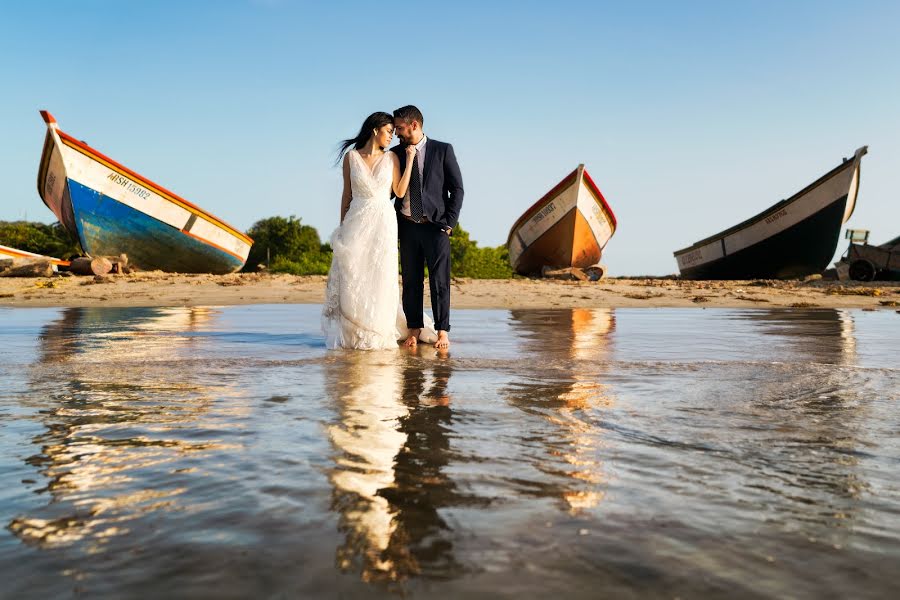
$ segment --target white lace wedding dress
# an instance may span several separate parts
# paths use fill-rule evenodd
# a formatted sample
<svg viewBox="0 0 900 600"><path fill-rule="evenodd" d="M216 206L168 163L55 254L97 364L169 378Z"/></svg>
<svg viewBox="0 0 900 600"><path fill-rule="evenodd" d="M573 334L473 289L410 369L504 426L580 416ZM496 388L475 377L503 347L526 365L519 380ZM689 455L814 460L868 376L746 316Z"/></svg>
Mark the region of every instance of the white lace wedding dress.
<svg viewBox="0 0 900 600"><path fill-rule="evenodd" d="M391 157L386 152L371 170L356 150L350 150L349 158L352 200L342 224L333 232L330 242L334 253L327 285L322 317L322 325L328 348L377 349L397 349L397 341L409 335L400 299L400 287L398 279L398 249L397 216L391 200L393 165ZM432 322L426 317L420 340L433 343L438 338Z"/></svg>

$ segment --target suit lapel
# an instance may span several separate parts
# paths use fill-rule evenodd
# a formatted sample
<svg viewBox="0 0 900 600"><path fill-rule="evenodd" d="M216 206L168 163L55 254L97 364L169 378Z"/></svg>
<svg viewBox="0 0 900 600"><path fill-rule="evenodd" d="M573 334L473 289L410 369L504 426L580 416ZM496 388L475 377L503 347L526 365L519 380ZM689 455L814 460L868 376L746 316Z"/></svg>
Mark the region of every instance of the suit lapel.
<svg viewBox="0 0 900 600"><path fill-rule="evenodd" d="M437 145L432 143L430 139L426 142L425 151L425 160L423 168L422 179L423 188L424 188L424 184L428 177L430 170L430 168L434 160L437 148Z"/></svg>

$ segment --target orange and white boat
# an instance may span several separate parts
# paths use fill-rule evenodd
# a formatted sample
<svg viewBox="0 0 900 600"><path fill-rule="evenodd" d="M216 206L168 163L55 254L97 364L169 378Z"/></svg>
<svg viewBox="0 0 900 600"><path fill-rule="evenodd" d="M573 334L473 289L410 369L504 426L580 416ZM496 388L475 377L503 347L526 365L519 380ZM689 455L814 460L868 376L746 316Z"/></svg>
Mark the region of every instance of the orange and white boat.
<svg viewBox="0 0 900 600"><path fill-rule="evenodd" d="M10 259L8 258L27 260L48 260L54 265L54 270L59 266L67 266L71 263L67 261L52 257L45 256L1 245L0 246L0 259Z"/></svg>
<svg viewBox="0 0 900 600"><path fill-rule="evenodd" d="M617 220L602 194L582 164L533 205L515 222L510 231L507 243L510 262L515 272L525 275L540 274L544 268L564 268L569 267L588 268L599 263L603 250L616 229Z"/></svg>

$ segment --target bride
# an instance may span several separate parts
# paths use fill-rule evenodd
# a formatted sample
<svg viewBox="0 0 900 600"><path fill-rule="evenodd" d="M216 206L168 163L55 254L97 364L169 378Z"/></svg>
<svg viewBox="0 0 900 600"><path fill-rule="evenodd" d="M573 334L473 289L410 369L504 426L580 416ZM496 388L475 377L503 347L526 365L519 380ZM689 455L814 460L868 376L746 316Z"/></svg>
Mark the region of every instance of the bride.
<svg viewBox="0 0 900 600"><path fill-rule="evenodd" d="M398 280L398 248L397 215L391 200L391 193L398 197L405 196L409 183L416 150L414 146L407 147L406 169L401 175L399 158L393 153L385 151L393 139L393 115L383 112L375 112L366 119L357 136L341 143L338 160L342 161L343 185L340 213L340 225L331 236L333 257L327 285L322 317L322 325L328 348L378 349L397 348L397 341L408 337L409 333L400 300L400 288ZM432 343L438 339L432 323L427 319L419 339Z"/></svg>

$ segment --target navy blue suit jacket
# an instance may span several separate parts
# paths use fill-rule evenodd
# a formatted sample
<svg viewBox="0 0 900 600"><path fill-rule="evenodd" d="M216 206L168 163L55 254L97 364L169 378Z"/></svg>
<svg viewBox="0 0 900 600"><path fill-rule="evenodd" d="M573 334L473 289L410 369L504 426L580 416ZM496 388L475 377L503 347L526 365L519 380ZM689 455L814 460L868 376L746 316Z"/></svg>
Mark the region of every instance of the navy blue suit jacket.
<svg viewBox="0 0 900 600"><path fill-rule="evenodd" d="M445 228L456 228L464 196L463 184L460 170L451 144L428 138L425 148L425 161L423 171L422 189L423 213L428 220ZM390 148L399 157L401 173L406 169L406 153L404 144ZM402 198L395 198L395 209L400 212L402 205Z"/></svg>

